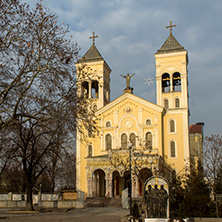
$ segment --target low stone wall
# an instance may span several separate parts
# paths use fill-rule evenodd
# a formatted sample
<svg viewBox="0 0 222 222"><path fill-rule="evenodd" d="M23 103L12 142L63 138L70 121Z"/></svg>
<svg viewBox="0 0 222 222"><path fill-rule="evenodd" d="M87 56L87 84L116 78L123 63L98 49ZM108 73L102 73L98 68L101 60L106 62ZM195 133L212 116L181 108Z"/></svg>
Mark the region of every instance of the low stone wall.
<svg viewBox="0 0 222 222"><path fill-rule="evenodd" d="M85 193L81 191L76 191L78 192L69 192L69 195L64 197L64 195L58 194L44 194L40 193L38 194L33 194L33 204L38 205L39 208L84 208L85 202ZM26 204L26 195L9 193L7 194L0 194L0 208L24 208Z"/></svg>
<svg viewBox="0 0 222 222"><path fill-rule="evenodd" d="M43 201L39 202L38 206L41 208L61 208L59 209L66 208L75 208L77 209L84 208L85 201L80 201L78 200L74 201L68 200L70 201Z"/></svg>
<svg viewBox="0 0 222 222"><path fill-rule="evenodd" d="M85 202L86 201L58 201L58 208L78 208L76 209L84 208Z"/></svg>
<svg viewBox="0 0 222 222"><path fill-rule="evenodd" d="M2 201L1 199L0 204L0 208L24 208L26 204L26 202L24 201Z"/></svg>
<svg viewBox="0 0 222 222"><path fill-rule="evenodd" d="M41 208L58 208L58 201L41 201L38 203L38 207Z"/></svg>

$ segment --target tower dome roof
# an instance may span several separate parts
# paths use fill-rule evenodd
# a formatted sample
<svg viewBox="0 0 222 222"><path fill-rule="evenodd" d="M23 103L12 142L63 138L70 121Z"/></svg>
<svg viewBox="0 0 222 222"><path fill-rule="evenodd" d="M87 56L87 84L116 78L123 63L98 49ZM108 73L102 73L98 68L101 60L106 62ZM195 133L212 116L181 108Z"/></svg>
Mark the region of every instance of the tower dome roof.
<svg viewBox="0 0 222 222"><path fill-rule="evenodd" d="M159 50L158 49L156 54L165 53L174 52L181 51L185 51L184 47L179 44L179 43L171 33L169 36L162 46Z"/></svg>
<svg viewBox="0 0 222 222"><path fill-rule="evenodd" d="M171 52L186 51L183 46L182 47L172 34L172 28L177 26L175 25L174 24L173 26L172 21L170 21L170 25L165 27L168 29L169 27L170 31L170 35L169 36L162 46L159 50L158 49L156 54L168 53Z"/></svg>
<svg viewBox="0 0 222 222"><path fill-rule="evenodd" d="M94 43L89 49L79 61L80 62L89 62L93 61L104 60L100 53L96 47Z"/></svg>

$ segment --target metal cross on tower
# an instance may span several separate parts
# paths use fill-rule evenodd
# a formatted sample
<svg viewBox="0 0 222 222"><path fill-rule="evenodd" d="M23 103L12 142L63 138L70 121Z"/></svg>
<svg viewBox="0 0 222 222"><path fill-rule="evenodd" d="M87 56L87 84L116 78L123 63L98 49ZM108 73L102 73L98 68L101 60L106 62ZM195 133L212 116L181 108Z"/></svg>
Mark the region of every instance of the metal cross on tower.
<svg viewBox="0 0 222 222"><path fill-rule="evenodd" d="M98 38L98 35L95 35L95 32L93 32L93 36L89 37L89 39L93 39L93 46L95 43L95 38Z"/></svg>
<svg viewBox="0 0 222 222"><path fill-rule="evenodd" d="M170 35L172 35L172 28L175 27L176 27L176 25L172 25L172 21L170 21L170 25L165 27L168 28L166 29L170 28Z"/></svg>

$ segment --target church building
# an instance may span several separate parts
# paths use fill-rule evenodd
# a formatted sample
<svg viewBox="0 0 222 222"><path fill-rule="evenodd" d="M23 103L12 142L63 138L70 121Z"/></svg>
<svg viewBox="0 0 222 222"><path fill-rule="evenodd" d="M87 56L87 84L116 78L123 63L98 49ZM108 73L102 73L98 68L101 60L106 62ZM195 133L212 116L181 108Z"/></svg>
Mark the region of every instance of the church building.
<svg viewBox="0 0 222 222"><path fill-rule="evenodd" d="M164 176L166 169L170 172L179 173L183 171L185 166L189 164L190 155L189 138L189 115L188 92L188 73L187 69L188 61L188 56L187 51L179 43L172 34L172 29L175 25L170 24L167 28L170 28L170 34L159 50L155 53L156 71L156 105L133 94L133 89L130 85L130 79L135 77L131 74L127 74L122 76L126 82L126 87L121 95L116 99L110 102L110 81L111 69L100 53L95 45L95 32L92 37L93 41L92 45L82 58L76 63L77 70L84 65L84 69L88 70L87 75L82 77L78 87L79 93L89 99L91 106L95 113L96 132L92 132L91 128L85 130L84 134L77 132L76 151L76 178L77 176L76 188L85 192L88 197L110 197L121 196L122 191L129 186L129 181L130 167L131 165L132 189L132 197L138 197L142 195L143 184L145 180L154 175L160 175Z"/></svg>

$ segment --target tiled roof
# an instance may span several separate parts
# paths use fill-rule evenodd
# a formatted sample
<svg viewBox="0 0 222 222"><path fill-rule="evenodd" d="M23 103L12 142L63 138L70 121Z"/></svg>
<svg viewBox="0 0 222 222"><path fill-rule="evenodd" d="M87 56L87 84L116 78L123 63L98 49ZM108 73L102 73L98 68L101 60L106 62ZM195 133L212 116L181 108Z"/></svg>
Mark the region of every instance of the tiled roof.
<svg viewBox="0 0 222 222"><path fill-rule="evenodd" d="M159 50L158 49L156 54L165 53L174 52L181 51L185 51L184 46L183 48L171 33L169 36L162 46Z"/></svg>
<svg viewBox="0 0 222 222"><path fill-rule="evenodd" d="M85 54L79 61L80 62L86 62L93 61L104 60L100 53L94 44L93 44Z"/></svg>
<svg viewBox="0 0 222 222"><path fill-rule="evenodd" d="M200 125L190 125L190 130L189 130L191 134L198 133L202 133L202 126Z"/></svg>

